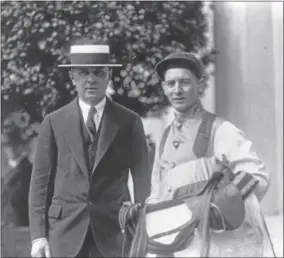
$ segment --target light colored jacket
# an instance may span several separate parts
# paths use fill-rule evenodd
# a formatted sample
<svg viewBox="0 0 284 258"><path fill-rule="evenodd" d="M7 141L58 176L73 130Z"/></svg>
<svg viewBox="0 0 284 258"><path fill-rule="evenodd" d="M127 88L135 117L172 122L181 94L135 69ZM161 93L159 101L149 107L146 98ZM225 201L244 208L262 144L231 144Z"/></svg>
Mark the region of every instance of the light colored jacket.
<svg viewBox="0 0 284 258"><path fill-rule="evenodd" d="M267 191L269 184L269 174L264 164L258 157L252 146L252 143L246 138L244 133L229 122L219 118L216 119L213 125L207 153L206 157L197 158L192 150L195 138L205 110L201 109L190 116L179 130L173 120L169 134L165 143L163 152L159 154L160 150L159 145L156 149L154 164L152 175L152 184L151 195L148 200L157 202L172 199L176 188L203 180L208 180L213 172L228 169L235 173L242 171L251 174L259 182L253 193L245 200L246 215L243 224L237 229L221 233L211 232L210 257L269 257L273 256L266 232L259 203ZM196 257L199 253L190 253L186 250L178 254L178 256L192 256ZM198 250L199 240L197 236L190 247L193 251L195 246ZM173 142L179 141L179 146L175 147Z"/></svg>

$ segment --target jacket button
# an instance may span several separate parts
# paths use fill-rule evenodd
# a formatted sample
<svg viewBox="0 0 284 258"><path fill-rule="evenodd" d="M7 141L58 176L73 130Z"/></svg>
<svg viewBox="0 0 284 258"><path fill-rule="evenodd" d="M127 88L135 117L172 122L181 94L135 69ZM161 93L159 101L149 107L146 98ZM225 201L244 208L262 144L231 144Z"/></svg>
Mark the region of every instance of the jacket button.
<svg viewBox="0 0 284 258"><path fill-rule="evenodd" d="M172 188L169 188L168 191L169 193L172 192Z"/></svg>

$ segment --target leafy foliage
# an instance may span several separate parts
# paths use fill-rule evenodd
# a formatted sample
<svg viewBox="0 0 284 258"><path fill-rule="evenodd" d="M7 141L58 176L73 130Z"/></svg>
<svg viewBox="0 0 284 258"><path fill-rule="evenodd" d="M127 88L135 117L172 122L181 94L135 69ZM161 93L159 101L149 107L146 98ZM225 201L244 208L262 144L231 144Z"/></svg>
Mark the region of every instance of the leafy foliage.
<svg viewBox="0 0 284 258"><path fill-rule="evenodd" d="M1 18L2 70L1 82L2 86L2 126L5 119L12 119L12 112L19 112L27 119L29 127L36 122L40 122L46 114L64 105L74 98L76 93L68 76L68 70L57 68L58 64L68 63L68 49L70 40L88 34L98 38L106 39L110 42L113 60L124 65L122 69L113 69L113 99L130 108L143 116L149 111L157 109L167 104L166 100L159 85L159 79L154 72L155 64L168 54L174 51L183 50L196 52L201 49L205 49L207 42L205 34L207 27L205 16L202 11L202 2L146 1L124 2L94 1L7 1L1 2L2 12ZM203 57L205 64L209 61L209 53L205 53ZM19 126L14 121L14 127Z"/></svg>

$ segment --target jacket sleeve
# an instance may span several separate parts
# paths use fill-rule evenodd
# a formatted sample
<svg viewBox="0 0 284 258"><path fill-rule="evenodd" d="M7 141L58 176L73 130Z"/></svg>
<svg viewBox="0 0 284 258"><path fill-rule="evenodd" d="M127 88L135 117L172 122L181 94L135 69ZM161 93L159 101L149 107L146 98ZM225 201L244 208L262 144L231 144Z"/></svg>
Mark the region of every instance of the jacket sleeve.
<svg viewBox="0 0 284 258"><path fill-rule="evenodd" d="M213 142L214 154L217 160L224 167L225 177L221 180L230 183L224 187L220 185L211 202L212 206L210 220L210 227L218 230L222 229L231 230L238 228L246 218L246 211L249 205L248 199L255 195L257 196L259 201L264 197L269 185L269 175L264 164L259 158L253 149L252 144L245 136L244 133L229 122L223 121L217 128L214 134Z"/></svg>
<svg viewBox="0 0 284 258"><path fill-rule="evenodd" d="M137 116L134 122L133 122L131 139L132 157L132 164L131 168L130 168L133 180L134 198L135 202L143 202L149 196L150 192L150 180L151 174L148 148L141 118Z"/></svg>
<svg viewBox="0 0 284 258"><path fill-rule="evenodd" d="M49 193L49 183L52 172L56 165L57 150L49 116L47 116L44 120L41 126L37 142L31 179L29 195L29 217L31 237L32 241L39 238L47 237L46 231L46 227L47 201L47 197Z"/></svg>
<svg viewBox="0 0 284 258"><path fill-rule="evenodd" d="M269 185L270 176L263 162L259 158L252 146L252 142L247 139L242 131L237 128L232 124L228 122L224 122L217 130L215 135L214 146L214 151L215 155L219 161L227 167L235 176L235 183L238 187L242 188L241 191L247 191L252 184L256 181L258 182L255 188L254 187L254 192L260 201L261 201L268 189Z"/></svg>

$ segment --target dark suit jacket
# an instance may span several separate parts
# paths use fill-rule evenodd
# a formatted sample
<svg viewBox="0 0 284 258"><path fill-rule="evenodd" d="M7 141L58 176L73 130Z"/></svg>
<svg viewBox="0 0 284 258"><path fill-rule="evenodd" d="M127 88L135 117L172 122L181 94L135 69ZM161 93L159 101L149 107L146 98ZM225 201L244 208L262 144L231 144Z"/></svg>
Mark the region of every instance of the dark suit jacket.
<svg viewBox="0 0 284 258"><path fill-rule="evenodd" d="M134 186L134 197L136 202L143 201L150 194L150 176L147 146L141 119L137 114L108 99L105 108L101 123L101 130L99 136L95 164L90 178L84 149L82 135L80 131L80 113L77 99L64 107L46 116L42 124L39 135L32 176L29 200L29 208L31 235L32 240L43 237L47 237L51 247L51 256L56 257L69 257L77 254L83 243L89 224L92 229L94 238L100 252L105 256L120 256L122 245L122 235L120 231L118 220L118 213L122 202L131 200L127 184L129 168L132 174Z"/></svg>

